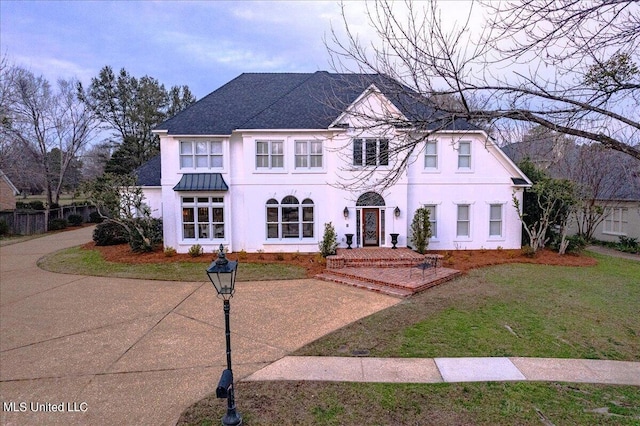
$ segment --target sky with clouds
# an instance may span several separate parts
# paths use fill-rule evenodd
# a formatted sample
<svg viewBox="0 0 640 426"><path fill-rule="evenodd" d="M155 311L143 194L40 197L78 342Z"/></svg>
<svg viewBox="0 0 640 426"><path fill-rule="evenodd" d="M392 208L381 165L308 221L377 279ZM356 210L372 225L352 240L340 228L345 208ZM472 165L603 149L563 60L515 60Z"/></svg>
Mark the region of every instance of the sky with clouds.
<svg viewBox="0 0 640 426"><path fill-rule="evenodd" d="M342 31L341 8L337 1L33 1L1 0L0 5L0 52L8 57L10 63L28 68L37 75L43 75L52 82L60 78L76 77L86 84L107 64L116 70L124 68L133 76L149 75L157 79L167 87L186 84L199 99L243 72L313 72L319 70L331 71L330 58L323 40L329 37L332 26L338 31ZM367 28L363 2L346 2L345 10L354 29L366 38ZM463 3L457 1L454 8L459 9Z"/></svg>

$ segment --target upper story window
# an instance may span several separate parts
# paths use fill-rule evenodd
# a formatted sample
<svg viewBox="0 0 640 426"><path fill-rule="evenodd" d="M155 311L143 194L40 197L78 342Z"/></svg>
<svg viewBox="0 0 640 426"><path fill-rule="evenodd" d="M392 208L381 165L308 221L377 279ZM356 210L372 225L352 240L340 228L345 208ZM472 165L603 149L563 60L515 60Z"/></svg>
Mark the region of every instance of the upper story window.
<svg viewBox="0 0 640 426"><path fill-rule="evenodd" d="M269 140L267 141L256 141L256 168L263 169L280 169L284 168L284 156L283 141L279 140Z"/></svg>
<svg viewBox="0 0 640 426"><path fill-rule="evenodd" d="M368 138L366 139L353 139L353 166L384 166L388 165L389 155L389 139Z"/></svg>
<svg viewBox="0 0 640 426"><path fill-rule="evenodd" d="M302 169L323 168L323 148L322 141L310 140L312 141L295 141L295 169Z"/></svg>
<svg viewBox="0 0 640 426"><path fill-rule="evenodd" d="M180 168L223 168L223 156L222 141L180 141Z"/></svg>
<svg viewBox="0 0 640 426"><path fill-rule="evenodd" d="M437 145L437 141L427 141L425 149L425 168L434 170L438 168L438 158Z"/></svg>
<svg viewBox="0 0 640 426"><path fill-rule="evenodd" d="M471 141L460 141L458 149L458 169L471 169Z"/></svg>

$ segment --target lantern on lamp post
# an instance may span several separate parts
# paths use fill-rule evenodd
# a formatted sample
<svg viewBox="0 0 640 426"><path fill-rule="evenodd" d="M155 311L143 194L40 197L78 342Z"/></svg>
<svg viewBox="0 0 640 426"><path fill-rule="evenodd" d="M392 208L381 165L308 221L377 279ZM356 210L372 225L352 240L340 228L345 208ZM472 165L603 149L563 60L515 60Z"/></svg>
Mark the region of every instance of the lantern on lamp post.
<svg viewBox="0 0 640 426"><path fill-rule="evenodd" d="M242 424L242 418L236 411L234 392L233 376L231 360L230 331L229 319L230 307L230 299L233 295L235 291L235 284L238 262L227 260L222 243L219 250L217 259L210 264L206 271L207 275L217 292L217 294L223 298L225 322L227 368L223 372L216 391L217 398L227 398L227 411L222 420L223 426L236 426Z"/></svg>

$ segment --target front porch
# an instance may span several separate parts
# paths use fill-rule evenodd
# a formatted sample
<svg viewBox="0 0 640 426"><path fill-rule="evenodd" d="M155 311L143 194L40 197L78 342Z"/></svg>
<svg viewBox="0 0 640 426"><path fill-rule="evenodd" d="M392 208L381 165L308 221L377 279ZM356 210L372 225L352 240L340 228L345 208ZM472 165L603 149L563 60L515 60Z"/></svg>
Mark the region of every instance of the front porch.
<svg viewBox="0 0 640 426"><path fill-rule="evenodd" d="M461 274L458 270L442 267L442 256L430 254L422 255L406 248L395 249L375 247L373 248L338 249L336 255L327 257L327 270L316 277L320 279L358 287L398 297L407 297L452 279Z"/></svg>

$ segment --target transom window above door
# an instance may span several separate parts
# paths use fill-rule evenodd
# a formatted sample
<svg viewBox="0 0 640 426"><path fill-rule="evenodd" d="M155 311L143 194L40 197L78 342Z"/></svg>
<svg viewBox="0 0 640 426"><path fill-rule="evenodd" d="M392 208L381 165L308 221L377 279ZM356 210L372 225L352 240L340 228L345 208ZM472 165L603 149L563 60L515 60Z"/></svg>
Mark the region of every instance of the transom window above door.
<svg viewBox="0 0 640 426"><path fill-rule="evenodd" d="M180 169L188 168L205 169L223 169L223 152L222 141L180 141Z"/></svg>

